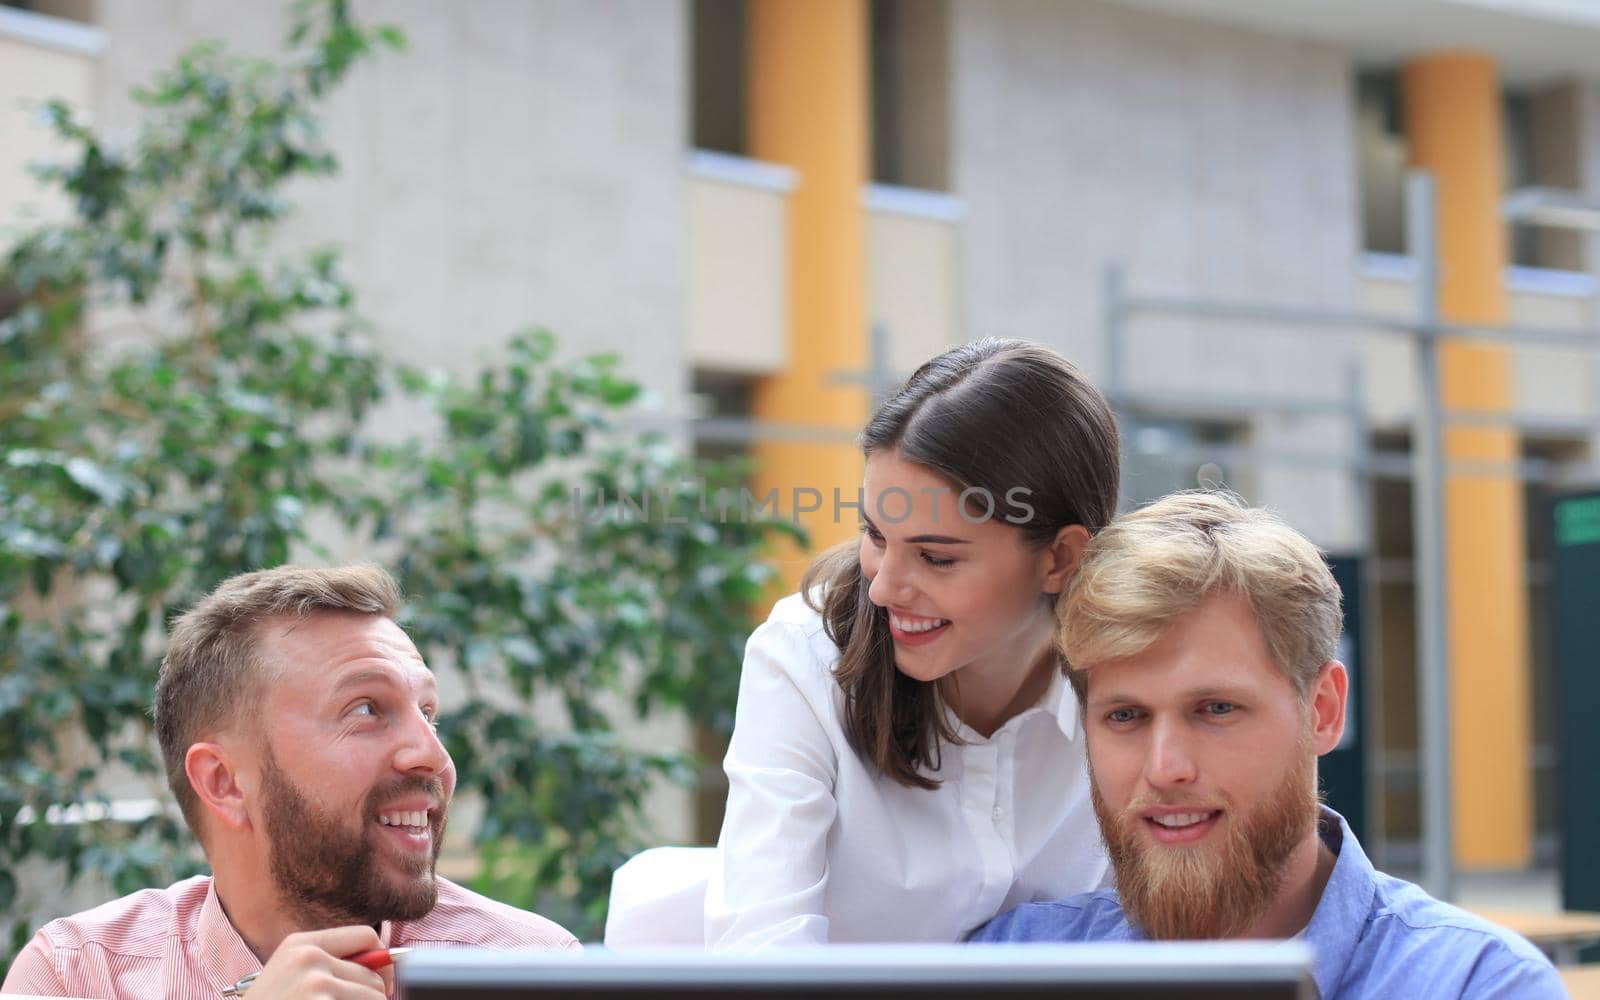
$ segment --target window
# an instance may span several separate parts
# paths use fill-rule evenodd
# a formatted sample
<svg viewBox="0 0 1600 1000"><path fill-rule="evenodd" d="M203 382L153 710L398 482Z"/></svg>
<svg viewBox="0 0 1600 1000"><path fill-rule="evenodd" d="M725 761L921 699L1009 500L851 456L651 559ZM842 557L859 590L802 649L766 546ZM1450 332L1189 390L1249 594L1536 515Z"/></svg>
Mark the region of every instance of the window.
<svg viewBox="0 0 1600 1000"><path fill-rule="evenodd" d="M1506 184L1508 191L1531 185L1572 190L1581 189L1577 88L1569 84L1558 84L1534 90L1508 92L1505 103ZM1567 229L1517 224L1510 227L1510 259L1515 265L1569 270L1585 269L1584 233Z"/></svg>
<svg viewBox="0 0 1600 1000"><path fill-rule="evenodd" d="M1357 77L1356 124L1363 246L1368 252L1405 253L1404 222L1404 194L1407 153L1398 74L1388 69L1362 72ZM1532 185L1572 189L1580 187L1577 136L1577 91L1574 85L1559 84L1535 90L1510 89L1503 94L1502 121L1504 181L1507 191ZM1508 263L1521 266L1576 270L1585 269L1582 234L1546 227L1512 225L1508 233Z"/></svg>
<svg viewBox="0 0 1600 1000"><path fill-rule="evenodd" d="M869 11L871 181L939 191L950 188L948 147L949 143L948 48L946 4L921 0L872 0ZM750 156L746 111L745 39L747 18L744 0L694 0L691 9L692 88L690 138L693 148Z"/></svg>
<svg viewBox="0 0 1600 1000"><path fill-rule="evenodd" d="M912 0L874 0L871 6L872 178L874 182L940 191L950 190L948 154L949 126L947 4Z"/></svg>
<svg viewBox="0 0 1600 1000"><path fill-rule="evenodd" d="M0 0L0 6L88 24L94 23L92 0Z"/></svg>
<svg viewBox="0 0 1600 1000"><path fill-rule="evenodd" d="M1357 79L1357 142L1363 248L1370 252L1401 254L1406 252L1404 240L1404 191L1407 154L1401 121L1398 81L1394 72L1363 72Z"/></svg>
<svg viewBox="0 0 1600 1000"><path fill-rule="evenodd" d="M694 0L692 5L691 40L692 85L691 142L694 148L740 155L746 155L744 58L745 0Z"/></svg>

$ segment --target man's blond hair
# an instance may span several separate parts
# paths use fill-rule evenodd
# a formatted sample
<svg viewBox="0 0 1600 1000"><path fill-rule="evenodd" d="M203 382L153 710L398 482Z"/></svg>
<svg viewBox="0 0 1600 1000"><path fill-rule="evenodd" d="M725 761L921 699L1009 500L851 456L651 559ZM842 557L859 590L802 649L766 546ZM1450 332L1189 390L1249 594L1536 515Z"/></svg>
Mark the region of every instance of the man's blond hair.
<svg viewBox="0 0 1600 1000"><path fill-rule="evenodd" d="M401 604L401 592L386 570L371 564L323 569L286 566L231 577L174 621L157 685L154 710L155 724L169 785L194 833L201 835L201 804L187 777L185 760L189 747L235 724L244 710L259 705L268 676L258 650L259 626L273 619L299 620L320 611L340 611L396 618Z"/></svg>
<svg viewBox="0 0 1600 1000"><path fill-rule="evenodd" d="M1237 496L1221 492L1187 491L1171 495L1118 518L1093 538L1059 608L1057 641L1069 664L1068 674L1082 703L1086 686L1085 672L1096 664L1139 653L1155 643L1173 622L1216 593L1233 593L1247 599L1272 658L1304 699L1323 665L1334 658L1342 626L1341 593L1319 550L1273 512L1247 507Z"/></svg>

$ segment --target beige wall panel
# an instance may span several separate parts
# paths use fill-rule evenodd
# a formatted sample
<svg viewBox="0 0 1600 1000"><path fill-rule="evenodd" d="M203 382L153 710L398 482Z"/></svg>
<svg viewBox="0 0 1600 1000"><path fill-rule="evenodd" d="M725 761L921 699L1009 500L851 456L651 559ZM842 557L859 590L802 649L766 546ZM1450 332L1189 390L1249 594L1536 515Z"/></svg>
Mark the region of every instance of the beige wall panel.
<svg viewBox="0 0 1600 1000"><path fill-rule="evenodd" d="M689 219L688 357L695 367L724 372L753 375L774 373L784 369L788 359L787 195L783 192L698 177L690 182Z"/></svg>
<svg viewBox="0 0 1600 1000"><path fill-rule="evenodd" d="M1363 345L1363 387L1367 398L1369 420L1377 426L1394 426L1409 422L1412 417L1415 388L1414 348L1404 340L1391 336L1374 335L1365 339ZM1415 314L1415 291L1411 281L1367 276L1360 280L1358 306L1365 312L1403 317Z"/></svg>
<svg viewBox="0 0 1600 1000"><path fill-rule="evenodd" d="M899 375L909 374L925 361L961 341L960 331L957 228L950 222L879 210L871 213L868 220L870 321L882 325L889 337L891 369ZM987 331L974 331L974 336L984 335Z"/></svg>
<svg viewBox="0 0 1600 1000"><path fill-rule="evenodd" d="M1580 350L1530 345L1517 347L1512 356L1513 407L1516 412L1543 420L1591 420L1600 410L1600 399L1596 392L1596 377L1600 370L1600 354L1595 350ZM1510 306L1512 322L1520 326L1557 329L1580 329L1590 326L1594 312L1594 295L1541 294L1513 290Z"/></svg>
<svg viewBox="0 0 1600 1000"><path fill-rule="evenodd" d="M1522 345L1513 350L1513 409L1517 414L1537 420L1578 421L1591 419L1600 408L1600 389L1595 385L1600 364L1593 351ZM1415 396L1414 347L1396 337L1372 336L1364 344L1364 380L1372 422L1380 426L1394 426L1410 422ZM1590 328L1595 309L1595 295L1533 291L1514 283L1510 297L1510 323L1524 327L1579 330ZM1360 281L1360 306L1367 311L1400 317L1415 315L1415 285L1409 278L1368 275Z"/></svg>
<svg viewBox="0 0 1600 1000"><path fill-rule="evenodd" d="M30 164L59 157L64 151L40 116L38 106L47 99L62 98L82 109L92 101L95 67L93 57L8 34L4 21L0 19L0 227L9 227L60 215L68 206L64 199L46 191L28 169Z"/></svg>

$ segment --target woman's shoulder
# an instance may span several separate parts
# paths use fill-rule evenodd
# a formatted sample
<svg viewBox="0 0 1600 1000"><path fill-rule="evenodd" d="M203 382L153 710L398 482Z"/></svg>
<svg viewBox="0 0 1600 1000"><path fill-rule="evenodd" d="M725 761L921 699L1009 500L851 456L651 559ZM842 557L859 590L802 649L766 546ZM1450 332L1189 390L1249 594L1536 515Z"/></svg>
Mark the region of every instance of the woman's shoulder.
<svg viewBox="0 0 1600 1000"><path fill-rule="evenodd" d="M751 635L745 648L737 713L735 742L750 741L805 742L807 733L824 737L829 745L839 745L843 739L840 720L843 709L843 694L833 673L841 654L827 634L822 615L807 604L799 593L778 600L766 620Z"/></svg>
<svg viewBox="0 0 1600 1000"><path fill-rule="evenodd" d="M816 609L822 604L823 591L819 586L808 593L796 592L778 600L773 606L767 619L767 624L794 626L808 633L825 630L822 614Z"/></svg>
<svg viewBox="0 0 1600 1000"><path fill-rule="evenodd" d="M812 604L820 604L820 592L813 591L814 596L809 603L805 594L794 593L777 601L763 624L752 634L747 647L747 662L751 653L759 650L771 654L792 671L796 670L808 674L830 674L839 657L839 649L828 635L823 616Z"/></svg>

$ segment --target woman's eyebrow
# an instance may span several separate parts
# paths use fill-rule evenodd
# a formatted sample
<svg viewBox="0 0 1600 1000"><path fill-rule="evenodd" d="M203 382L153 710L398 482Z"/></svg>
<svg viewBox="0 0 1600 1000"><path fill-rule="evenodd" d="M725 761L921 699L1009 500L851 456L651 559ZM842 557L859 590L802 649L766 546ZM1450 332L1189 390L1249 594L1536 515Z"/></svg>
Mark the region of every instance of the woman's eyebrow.
<svg viewBox="0 0 1600 1000"><path fill-rule="evenodd" d="M940 544L955 545L968 544L970 540L951 536L924 534L911 537L905 541L910 543L925 544ZM877 532L878 528L866 514L862 513L860 518L870 530Z"/></svg>

